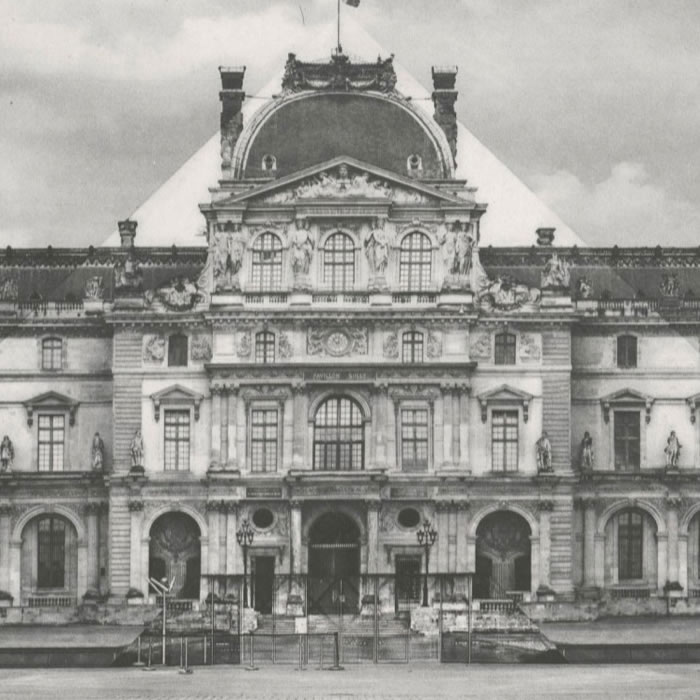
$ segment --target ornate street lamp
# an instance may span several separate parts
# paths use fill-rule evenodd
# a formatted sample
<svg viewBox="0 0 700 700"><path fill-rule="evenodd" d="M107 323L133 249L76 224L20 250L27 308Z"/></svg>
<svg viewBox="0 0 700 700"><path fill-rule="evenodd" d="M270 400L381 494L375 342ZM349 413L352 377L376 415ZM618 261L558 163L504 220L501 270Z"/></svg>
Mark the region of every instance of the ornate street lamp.
<svg viewBox="0 0 700 700"><path fill-rule="evenodd" d="M430 521L425 519L422 526L417 533L417 538L420 545L424 548L425 556L425 573L423 585L423 594L422 607L428 607L428 584L429 562L429 556L430 548L435 543L438 534Z"/></svg>
<svg viewBox="0 0 700 700"><path fill-rule="evenodd" d="M248 561L248 548L252 545L254 537L254 532L250 525L248 519L244 519L236 535L238 543L242 548L243 552L244 578L243 591L243 608L248 607L247 563Z"/></svg>

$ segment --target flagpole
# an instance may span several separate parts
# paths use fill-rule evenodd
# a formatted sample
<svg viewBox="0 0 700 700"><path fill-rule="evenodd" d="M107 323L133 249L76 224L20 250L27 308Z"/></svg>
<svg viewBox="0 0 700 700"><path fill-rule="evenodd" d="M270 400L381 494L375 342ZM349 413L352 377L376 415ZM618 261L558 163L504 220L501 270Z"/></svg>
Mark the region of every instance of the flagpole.
<svg viewBox="0 0 700 700"><path fill-rule="evenodd" d="M339 54L341 50L340 39L340 0L337 0L337 50Z"/></svg>

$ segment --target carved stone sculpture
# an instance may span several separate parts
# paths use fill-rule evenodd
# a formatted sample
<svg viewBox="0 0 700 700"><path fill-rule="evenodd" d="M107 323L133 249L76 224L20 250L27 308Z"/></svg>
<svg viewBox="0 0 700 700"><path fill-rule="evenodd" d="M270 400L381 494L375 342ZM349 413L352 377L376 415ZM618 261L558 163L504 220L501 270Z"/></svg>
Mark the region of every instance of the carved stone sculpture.
<svg viewBox="0 0 700 700"><path fill-rule="evenodd" d="M678 463L682 446L678 439L674 430L672 430L669 435L666 446L664 450L666 457L666 465L667 469L674 469L678 467Z"/></svg>
<svg viewBox="0 0 700 700"><path fill-rule="evenodd" d="M426 347L426 354L429 359L436 359L442 356L442 340L436 335L432 331L428 333L428 337Z"/></svg>
<svg viewBox="0 0 700 700"><path fill-rule="evenodd" d="M165 356L165 352L166 342L164 336L147 336L144 347L143 358L145 362L152 363L161 363Z"/></svg>
<svg viewBox="0 0 700 700"><path fill-rule="evenodd" d="M137 429L135 432L130 444L131 470L143 470L144 452L144 445L141 430Z"/></svg>
<svg viewBox="0 0 700 700"><path fill-rule="evenodd" d="M306 226L301 223L301 227L296 230L292 235L291 245L292 249L292 267L295 279L295 289L303 288L305 289L310 287L308 276L310 271L315 243L312 235Z"/></svg>
<svg viewBox="0 0 700 700"><path fill-rule="evenodd" d="M594 457L593 440L588 431L586 431L582 440L580 450L580 462L582 470L589 470L593 468L594 462Z"/></svg>
<svg viewBox="0 0 700 700"><path fill-rule="evenodd" d="M91 446L91 466L93 471L102 471L104 467L104 454L105 448L104 443L98 431L94 435Z"/></svg>
<svg viewBox="0 0 700 700"><path fill-rule="evenodd" d="M553 252L551 257L546 263L541 275L541 285L543 289L552 288L568 288L570 284L570 266L566 261L560 258L556 252Z"/></svg>
<svg viewBox="0 0 700 700"><path fill-rule="evenodd" d="M280 359L288 359L292 357L293 351L289 338L286 333L281 333L278 337L278 354Z"/></svg>
<svg viewBox="0 0 700 700"><path fill-rule="evenodd" d="M332 328L328 329L320 328L310 328L307 337L307 354L312 355L328 355L336 357L352 354L367 355L368 347L368 336L366 328Z"/></svg>
<svg viewBox="0 0 700 700"><path fill-rule="evenodd" d="M536 449L538 473L549 473L553 471L552 458L552 448L546 431L544 431L536 443Z"/></svg>
<svg viewBox="0 0 700 700"><path fill-rule="evenodd" d="M522 362L538 362L541 358L541 341L540 336L527 333L522 333L520 337L519 350L519 356Z"/></svg>
<svg viewBox="0 0 700 700"><path fill-rule="evenodd" d="M246 248L246 238L241 231L218 231L214 233L210 251L212 263L214 286L214 291L240 291L240 273Z"/></svg>
<svg viewBox="0 0 700 700"><path fill-rule="evenodd" d="M140 290L143 282L143 276L138 261L130 252L127 257L115 265L115 286L118 291L127 292Z"/></svg>
<svg viewBox="0 0 700 700"><path fill-rule="evenodd" d="M12 464L15 456L13 444L8 435L5 435L0 445L0 471L5 472L11 471Z"/></svg>
<svg viewBox="0 0 700 700"><path fill-rule="evenodd" d="M249 332L244 332L239 335L237 346L237 353L239 357L247 358L251 355L252 345L251 336Z"/></svg>
<svg viewBox="0 0 700 700"><path fill-rule="evenodd" d="M177 311L191 310L200 298L200 294L196 284L185 277L177 277L169 283L158 288L155 293L155 297L163 303L168 308Z"/></svg>
<svg viewBox="0 0 700 700"><path fill-rule="evenodd" d="M444 287L450 289L465 289L470 287L470 275L472 264L472 251L475 241L470 225L457 222L445 233L441 241L446 270Z"/></svg>
<svg viewBox="0 0 700 700"><path fill-rule="evenodd" d="M191 348L191 359L194 361L200 361L207 362L211 360L212 356L212 351L209 339L205 336L196 336L192 339Z"/></svg>
<svg viewBox="0 0 700 700"><path fill-rule="evenodd" d="M479 333L471 340L470 347L470 357L473 359L490 360L492 352L491 347L491 335L486 333Z"/></svg>
<svg viewBox="0 0 700 700"><path fill-rule="evenodd" d="M592 298L593 290L592 284L587 277L582 277L577 281L576 290L577 298L584 300Z"/></svg>
<svg viewBox="0 0 700 700"><path fill-rule="evenodd" d="M101 276L92 276L86 281L84 291L84 299L88 301L102 301L104 294L103 280Z"/></svg>
<svg viewBox="0 0 700 700"><path fill-rule="evenodd" d="M398 337L396 333L392 333L385 337L383 344L383 354L385 358L390 359L395 359L399 357L399 346Z"/></svg>
<svg viewBox="0 0 700 700"><path fill-rule="evenodd" d="M0 301L9 302L17 301L19 294L17 279L7 279L0 282Z"/></svg>
<svg viewBox="0 0 700 700"><path fill-rule="evenodd" d="M364 242L365 254L368 262L370 275L370 288L383 288L387 287L385 273L388 264L390 245L390 238L384 227L384 220L375 218L374 227L367 235Z"/></svg>
<svg viewBox="0 0 700 700"><path fill-rule="evenodd" d="M674 273L668 273L663 275L662 281L660 285L660 290L663 295L669 297L678 297L680 292L678 275Z"/></svg>

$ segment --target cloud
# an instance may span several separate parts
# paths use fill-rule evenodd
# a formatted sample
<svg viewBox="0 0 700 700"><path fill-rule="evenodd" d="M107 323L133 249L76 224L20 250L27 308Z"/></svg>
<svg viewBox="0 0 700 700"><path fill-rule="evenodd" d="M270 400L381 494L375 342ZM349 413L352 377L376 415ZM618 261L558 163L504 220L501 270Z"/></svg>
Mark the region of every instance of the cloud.
<svg viewBox="0 0 700 700"><path fill-rule="evenodd" d="M85 19L64 23L57 21L41 21L14 15L0 25L0 44L3 48L4 69L26 70L29 66L33 72L48 74L76 74L98 76L104 79L139 81L171 79L186 75L203 66L217 65L224 61L243 63L252 57L262 57L266 64L277 60L280 54L300 40L304 30L297 7L288 5L271 5L260 11L183 17L176 30L166 34L159 34L156 26L152 26L150 34L145 35L143 31L125 31L107 40L93 30L93 26Z"/></svg>
<svg viewBox="0 0 700 700"><path fill-rule="evenodd" d="M590 185L583 182L574 174L564 169L551 174L533 176L531 183L536 193L566 221L591 245L653 245L671 242L676 245L697 245L700 232L700 206L677 197L651 179L644 165L637 162L625 161L613 166L608 178Z"/></svg>

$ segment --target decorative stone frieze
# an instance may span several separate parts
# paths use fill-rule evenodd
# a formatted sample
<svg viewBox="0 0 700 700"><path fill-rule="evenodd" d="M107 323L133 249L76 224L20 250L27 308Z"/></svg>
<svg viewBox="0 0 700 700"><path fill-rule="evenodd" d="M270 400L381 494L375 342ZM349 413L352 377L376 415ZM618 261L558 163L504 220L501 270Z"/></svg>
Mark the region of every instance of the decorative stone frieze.
<svg viewBox="0 0 700 700"><path fill-rule="evenodd" d="M209 362L212 358L212 350L210 341L207 336L200 335L192 337L190 348L190 356L193 361Z"/></svg>
<svg viewBox="0 0 700 700"><path fill-rule="evenodd" d="M143 357L144 362L152 364L162 364L165 358L166 346L166 341L164 337L159 335L144 336Z"/></svg>
<svg viewBox="0 0 700 700"><path fill-rule="evenodd" d="M365 355L368 351L368 332L366 327L336 327L332 326L328 328L309 328L307 338L307 354L312 355L328 355L338 357L353 354Z"/></svg>

